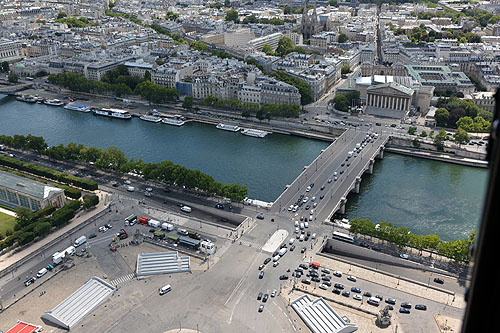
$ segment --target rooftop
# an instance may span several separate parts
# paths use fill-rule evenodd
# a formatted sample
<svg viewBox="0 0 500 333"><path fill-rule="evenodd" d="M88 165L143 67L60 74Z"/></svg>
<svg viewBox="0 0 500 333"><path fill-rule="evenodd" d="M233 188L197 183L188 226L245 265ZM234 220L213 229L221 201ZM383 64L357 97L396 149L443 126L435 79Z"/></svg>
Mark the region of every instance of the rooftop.
<svg viewBox="0 0 500 333"><path fill-rule="evenodd" d="M50 197L52 192L62 192L65 190L58 188L54 187L26 178L14 175L8 172L0 171L0 185L4 186L8 188L16 191L23 194L43 200Z"/></svg>

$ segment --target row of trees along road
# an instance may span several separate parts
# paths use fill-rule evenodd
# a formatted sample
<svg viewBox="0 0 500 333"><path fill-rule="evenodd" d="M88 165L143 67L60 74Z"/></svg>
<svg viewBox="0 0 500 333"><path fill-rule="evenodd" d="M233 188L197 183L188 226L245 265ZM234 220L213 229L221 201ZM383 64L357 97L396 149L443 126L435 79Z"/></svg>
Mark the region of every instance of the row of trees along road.
<svg viewBox="0 0 500 333"><path fill-rule="evenodd" d="M246 186L241 186L237 184L224 184L217 182L210 176L203 173L198 170L191 170L179 165L174 164L170 161L164 161L157 163L147 163L140 159L136 160L132 159L128 160L124 153L115 147L110 147L104 150L100 148L73 143L48 147L42 137L36 137L40 146L46 148L37 152L57 160L66 160L86 162L92 162L98 168L119 173L125 173L132 172L141 175L147 180L153 180L191 189L197 189L204 192L208 195L216 194L225 197L238 201L242 200L247 196L248 190ZM3 135L0 138L0 143L14 147L14 142L23 142L21 136L17 136L11 137ZM25 168L33 164L2 156L0 162L21 164ZM44 175L49 171L69 177L77 179L64 173L59 173L50 169L36 165L36 170L43 169ZM27 144L22 147L16 146L20 148L30 149ZM90 180L78 178L85 182ZM27 135L28 137L35 138L34 136Z"/></svg>
<svg viewBox="0 0 500 333"><path fill-rule="evenodd" d="M434 234L424 235L416 235L410 232L407 228L394 226L390 223L382 222L376 225L368 219L360 219L356 218L351 221L350 233L359 234L384 240L399 247L411 247L420 251L427 250L437 252L438 254L454 260L455 262L465 264L469 262L470 258L470 254L469 250L475 239L476 230L473 230L467 238L454 241L442 241L439 236Z"/></svg>

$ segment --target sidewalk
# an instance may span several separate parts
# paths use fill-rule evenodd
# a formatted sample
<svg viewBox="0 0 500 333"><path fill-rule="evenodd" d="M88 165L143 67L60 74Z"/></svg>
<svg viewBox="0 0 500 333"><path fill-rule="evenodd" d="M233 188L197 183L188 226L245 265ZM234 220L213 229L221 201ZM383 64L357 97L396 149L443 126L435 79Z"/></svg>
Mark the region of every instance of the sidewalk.
<svg viewBox="0 0 500 333"><path fill-rule="evenodd" d="M74 228L105 209L109 203L109 194L98 190L95 194L99 196L100 201L96 208L89 211L82 211L67 225L50 234L41 240L26 248L21 251L17 252L13 250L1 256L0 257L0 271L14 264L33 252L38 250L50 242ZM0 283L10 280L12 276L8 274L0 279Z"/></svg>
<svg viewBox="0 0 500 333"><path fill-rule="evenodd" d="M11 216L16 217L16 213L10 210L0 207L0 213L3 213Z"/></svg>

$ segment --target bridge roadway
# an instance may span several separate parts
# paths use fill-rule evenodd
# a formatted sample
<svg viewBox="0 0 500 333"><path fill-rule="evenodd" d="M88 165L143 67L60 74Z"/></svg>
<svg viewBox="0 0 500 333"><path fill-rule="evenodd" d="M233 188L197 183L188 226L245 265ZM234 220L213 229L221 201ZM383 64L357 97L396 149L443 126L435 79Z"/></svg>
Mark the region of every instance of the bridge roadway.
<svg viewBox="0 0 500 333"><path fill-rule="evenodd" d="M368 143L357 156L354 156L347 160L348 152L354 150L356 143L360 143L371 130L359 130L349 129L339 137L327 148L308 166L301 173L295 180L280 196L274 203L271 209L271 213L287 216L291 219L303 216L308 218L312 215L314 221L326 221L337 211L343 209L349 192L353 190L358 192L362 174L372 169L376 157L383 154L383 148L389 137L386 133L379 133L378 139ZM309 201L298 208L297 212L288 211L288 207L296 202L301 193L309 197ZM306 189L311 183L315 183L310 191L306 193ZM317 207L313 208L313 202L317 202ZM335 182L334 172L337 172L337 178ZM311 197L316 197L316 201L312 202ZM312 208L306 209L307 204ZM311 215L311 209L315 210ZM329 178L332 182L328 183ZM324 198L320 199L321 194Z"/></svg>

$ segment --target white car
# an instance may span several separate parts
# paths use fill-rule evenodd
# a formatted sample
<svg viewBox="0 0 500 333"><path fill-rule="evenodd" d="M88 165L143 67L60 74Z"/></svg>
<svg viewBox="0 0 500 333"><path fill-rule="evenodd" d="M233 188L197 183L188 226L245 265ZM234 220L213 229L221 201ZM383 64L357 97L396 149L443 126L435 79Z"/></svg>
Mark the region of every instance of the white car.
<svg viewBox="0 0 500 333"><path fill-rule="evenodd" d="M313 205L313 208L316 208L318 203L316 201Z"/></svg>
<svg viewBox="0 0 500 333"><path fill-rule="evenodd" d="M328 179L328 183L331 183L332 181L332 179Z"/></svg>
<svg viewBox="0 0 500 333"><path fill-rule="evenodd" d="M400 257L404 259L408 259L409 258L408 254L401 254Z"/></svg>
<svg viewBox="0 0 500 333"><path fill-rule="evenodd" d="M362 296L358 294L354 294L353 297L353 299L360 301L362 301Z"/></svg>
<svg viewBox="0 0 500 333"><path fill-rule="evenodd" d="M313 208L310 212L310 215L313 215L315 211Z"/></svg>
<svg viewBox="0 0 500 333"><path fill-rule="evenodd" d="M299 232L299 228L297 227L295 227L295 233L298 234Z"/></svg>
<svg viewBox="0 0 500 333"><path fill-rule="evenodd" d="M320 284L319 287L320 289L327 290L328 288L329 287L324 284Z"/></svg>
<svg viewBox="0 0 500 333"><path fill-rule="evenodd" d="M311 199L312 203L313 202L317 199L316 198L314 195Z"/></svg>
<svg viewBox="0 0 500 333"><path fill-rule="evenodd" d="M105 226L102 226L98 228L99 232L105 232L109 229Z"/></svg>
<svg viewBox="0 0 500 333"><path fill-rule="evenodd" d="M129 186L128 188L127 186L127 191L132 192L136 191L135 190L135 188L131 186Z"/></svg>
<svg viewBox="0 0 500 333"><path fill-rule="evenodd" d="M278 263L277 261L273 263L273 267L277 267L279 265L279 261Z"/></svg>
<svg viewBox="0 0 500 333"><path fill-rule="evenodd" d="M288 208L288 211L292 211L292 210L294 207L294 205L290 205Z"/></svg>
<svg viewBox="0 0 500 333"><path fill-rule="evenodd" d="M131 181L130 180L126 180L125 179L124 184L129 185L131 184Z"/></svg>
<svg viewBox="0 0 500 333"><path fill-rule="evenodd" d="M293 207L292 210L294 212L296 212L298 210L298 206L297 205Z"/></svg>
<svg viewBox="0 0 500 333"><path fill-rule="evenodd" d="M148 187L147 186L146 191L151 192L154 190L150 187Z"/></svg>
<svg viewBox="0 0 500 333"><path fill-rule="evenodd" d="M347 280L354 282L358 281L357 280L356 277L355 277L351 275L349 275L348 277L347 275Z"/></svg>
<svg viewBox="0 0 500 333"><path fill-rule="evenodd" d="M309 185L306 189L306 192L308 192L312 189L311 188Z"/></svg>
<svg viewBox="0 0 500 333"><path fill-rule="evenodd" d="M341 277L342 275L343 274L339 271L334 271L332 274L337 277Z"/></svg>
<svg viewBox="0 0 500 333"><path fill-rule="evenodd" d="M145 196L147 197L151 197L152 196L151 192L145 192Z"/></svg>
<svg viewBox="0 0 500 333"><path fill-rule="evenodd" d="M309 221L312 221L313 219L312 215L309 216Z"/></svg>

